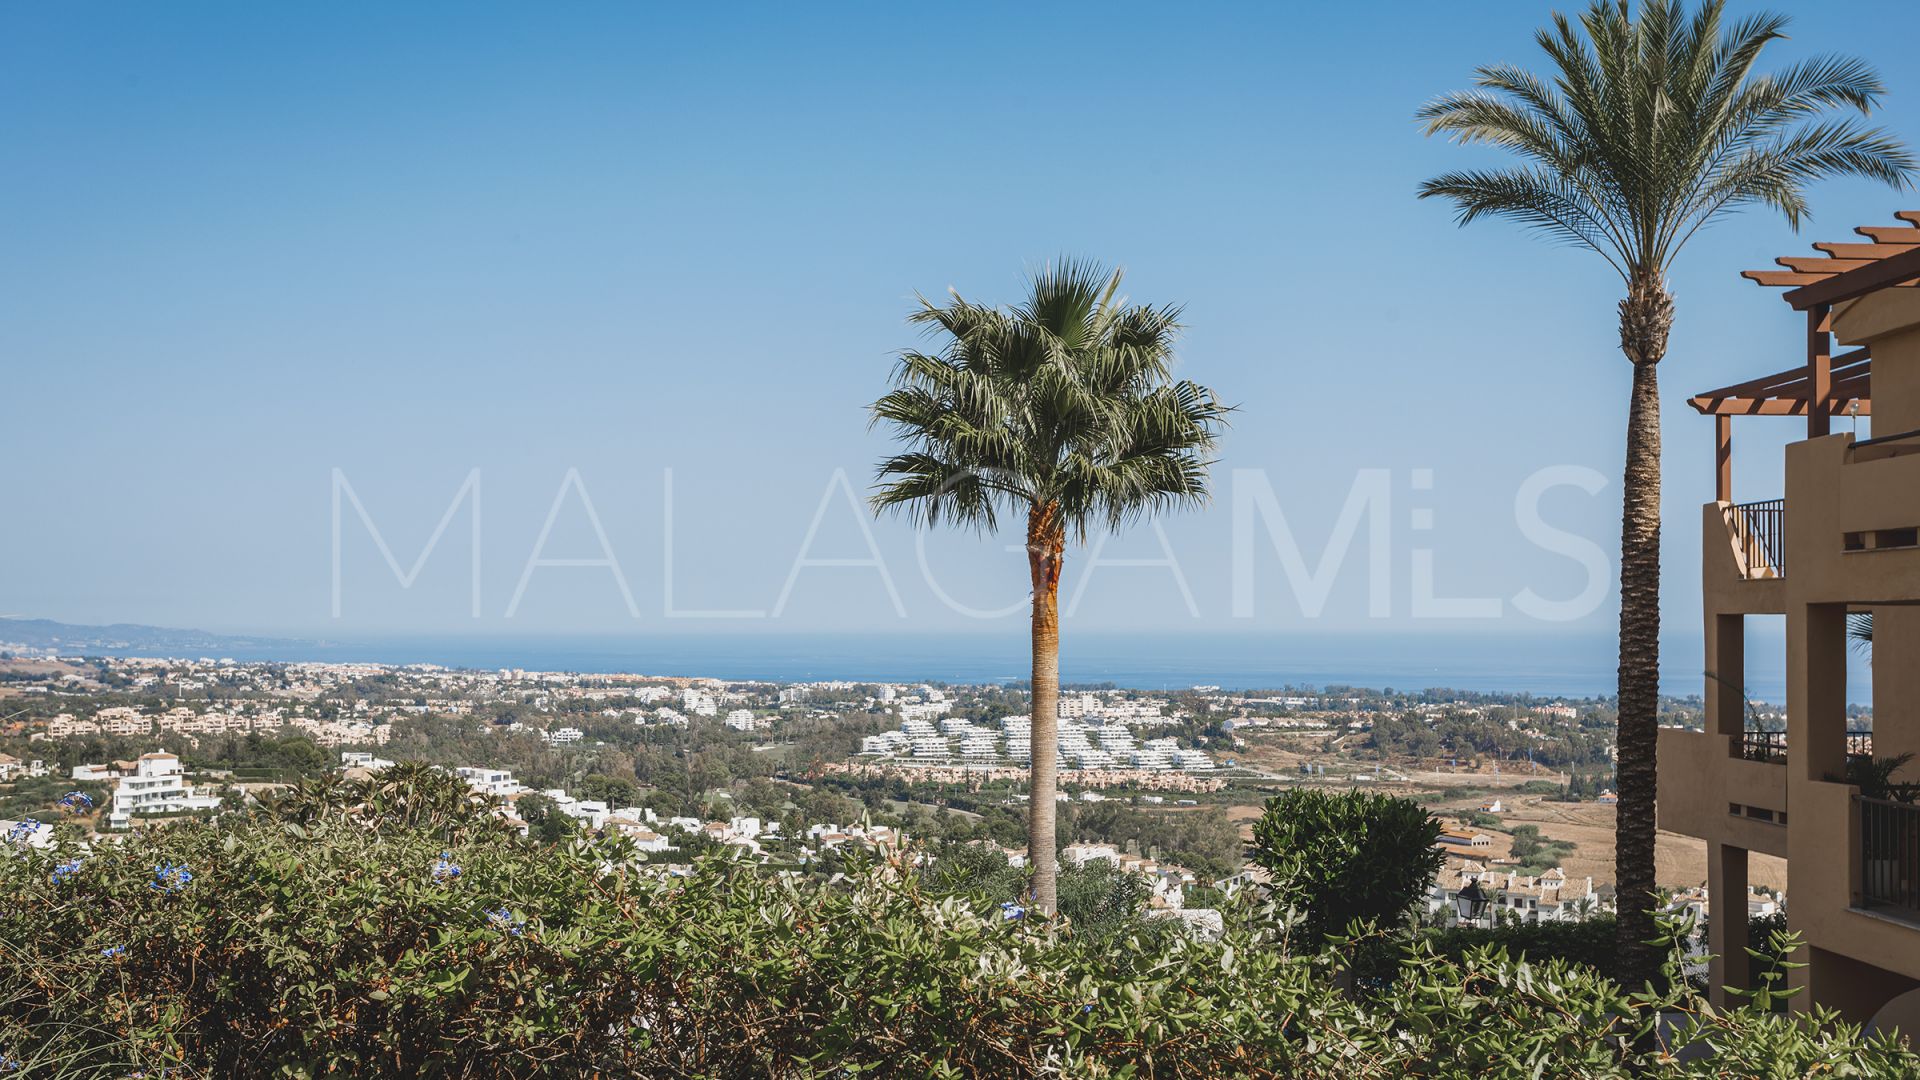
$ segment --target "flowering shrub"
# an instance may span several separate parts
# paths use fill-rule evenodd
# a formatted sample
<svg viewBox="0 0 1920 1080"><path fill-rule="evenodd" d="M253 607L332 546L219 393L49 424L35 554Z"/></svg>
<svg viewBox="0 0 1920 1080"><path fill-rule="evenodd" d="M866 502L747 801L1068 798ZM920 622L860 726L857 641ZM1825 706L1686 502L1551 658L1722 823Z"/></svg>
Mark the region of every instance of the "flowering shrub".
<svg viewBox="0 0 1920 1080"><path fill-rule="evenodd" d="M1746 1010L1708 1011L1695 998L1628 995L1589 971L1471 948L1455 959L1417 951L1383 990L1337 990L1338 954L1290 955L1272 912L1233 910L1217 942L1161 933L1084 935L1030 911L925 892L918 877L877 865L832 884L715 859L684 878L616 870L618 851L594 843L545 848L487 834L451 844L435 830L263 819L225 829L196 825L139 833L92 853L83 873L53 874L74 852L24 852L0 861L0 1052L30 1075L91 1075L247 1076L676 1077L1276 1077L1563 1076L1915 1075L1917 1059L1888 1041L1866 1041L1845 1025ZM1682 1013L1678 1031L1652 1030L1661 1008ZM1674 1056L1691 1044L1713 1050L1698 1061ZM429 869L459 867L457 889Z"/></svg>

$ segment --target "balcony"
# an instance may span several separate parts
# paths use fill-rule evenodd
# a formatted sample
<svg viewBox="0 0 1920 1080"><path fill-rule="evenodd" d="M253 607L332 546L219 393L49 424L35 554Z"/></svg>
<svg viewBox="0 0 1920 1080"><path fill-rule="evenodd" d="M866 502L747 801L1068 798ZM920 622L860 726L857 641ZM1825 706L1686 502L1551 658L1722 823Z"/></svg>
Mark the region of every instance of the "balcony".
<svg viewBox="0 0 1920 1080"><path fill-rule="evenodd" d="M1784 525L1785 499L1772 499L1762 501L1727 505L1725 509L1725 520L1742 576L1748 580L1784 578L1785 530Z"/></svg>
<svg viewBox="0 0 1920 1080"><path fill-rule="evenodd" d="M1848 447L1845 460L1849 463L1871 461L1920 454L1920 430L1911 430L1854 442Z"/></svg>
<svg viewBox="0 0 1920 1080"><path fill-rule="evenodd" d="M1861 849L1860 907L1904 921L1920 922L1920 805L1858 795Z"/></svg>
<svg viewBox="0 0 1920 1080"><path fill-rule="evenodd" d="M1786 731L1747 730L1741 734L1738 744L1739 756L1745 760L1763 762L1785 762L1787 754Z"/></svg>
<svg viewBox="0 0 1920 1080"><path fill-rule="evenodd" d="M1787 759L1787 732L1749 729L1742 732L1735 742L1736 755L1744 760L1759 762L1784 763ZM1873 731L1868 730L1850 730L1845 733L1846 753L1849 760L1871 758Z"/></svg>

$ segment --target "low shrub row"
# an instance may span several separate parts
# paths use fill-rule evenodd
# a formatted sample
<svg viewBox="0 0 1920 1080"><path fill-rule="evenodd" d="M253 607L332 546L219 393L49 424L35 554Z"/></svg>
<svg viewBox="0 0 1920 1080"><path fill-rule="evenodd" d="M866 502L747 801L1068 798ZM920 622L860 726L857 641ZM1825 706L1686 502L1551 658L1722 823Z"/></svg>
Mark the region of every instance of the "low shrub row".
<svg viewBox="0 0 1920 1080"><path fill-rule="evenodd" d="M1341 989L1342 943L1314 952L1290 946L1290 921L1247 900L1233 906L1218 941L1173 934L1086 933L1008 905L937 892L923 876L882 862L831 880L710 858L684 877L622 868L627 852L597 841L548 848L485 832L316 817L146 831L83 855L71 850L0 853L0 1068L35 1076L250 1076L641 1077L1341 1077L1901 1076L1920 1072L1907 1050L1823 1018L1711 1010L1686 993L1639 997L1574 964L1524 961L1475 945L1447 957L1416 947L1399 976L1376 989Z"/></svg>

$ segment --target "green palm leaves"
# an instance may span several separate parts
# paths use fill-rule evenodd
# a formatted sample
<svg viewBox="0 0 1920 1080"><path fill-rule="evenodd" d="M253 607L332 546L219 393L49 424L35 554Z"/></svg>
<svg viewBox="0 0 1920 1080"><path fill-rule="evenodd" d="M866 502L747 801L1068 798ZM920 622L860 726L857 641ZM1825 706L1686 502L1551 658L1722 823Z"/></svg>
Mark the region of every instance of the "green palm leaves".
<svg viewBox="0 0 1920 1080"><path fill-rule="evenodd" d="M1687 18L1683 3L1649 0L1634 19L1626 3L1595 2L1576 22L1559 13L1535 38L1552 63L1552 81L1508 64L1477 68L1475 90L1442 95L1417 113L1427 132L1507 148L1528 161L1519 167L1451 172L1421 184L1420 198L1443 198L1456 206L1462 224L1487 215L1515 220L1602 255L1624 279L1661 275L1686 240L1713 218L1749 204L1774 208L1796 227L1806 214L1805 184L1823 177L1852 174L1904 187L1916 162L1899 140L1862 120L1885 90L1874 70L1855 58L1820 57L1768 75L1754 72L1764 46L1784 37L1785 16L1761 13L1724 26L1724 0L1711 0Z"/></svg>
<svg viewBox="0 0 1920 1080"><path fill-rule="evenodd" d="M1001 513L1053 507L1063 525L1082 536L1091 524L1117 527L1148 513L1206 500L1210 456L1228 410L1209 389L1171 376L1179 309L1128 305L1119 294L1123 274L1086 262L1065 260L1034 275L1026 301L1012 308L985 307L955 295L943 306L924 299L910 319L938 336L938 350L905 352L896 371L895 388L872 405L873 422L889 426L908 448L880 462L874 506L904 510L930 526L948 522L984 531L994 529Z"/></svg>

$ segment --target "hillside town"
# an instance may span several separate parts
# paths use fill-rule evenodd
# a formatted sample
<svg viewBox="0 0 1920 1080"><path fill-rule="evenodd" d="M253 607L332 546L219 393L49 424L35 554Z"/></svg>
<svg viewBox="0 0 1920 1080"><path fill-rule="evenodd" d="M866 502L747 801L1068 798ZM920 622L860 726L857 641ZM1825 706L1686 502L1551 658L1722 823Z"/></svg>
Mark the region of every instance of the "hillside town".
<svg viewBox="0 0 1920 1080"><path fill-rule="evenodd" d="M621 836L641 860L681 867L698 851L721 849L774 866L808 865L841 850L891 854L956 838L993 845L1016 867L1026 859L1018 824L1031 745L1025 695L1018 687L815 682L781 684L692 677L354 664L32 655L1 649L0 781L14 786L7 819L81 823L100 837L255 805L286 785L324 772L363 777L408 758L433 761L457 775L513 830ZM1256 693L1201 687L1158 693L1093 686L1064 692L1059 707L1060 798L1081 831L1063 838L1063 865L1101 862L1150 879L1155 910L1185 911L1185 896L1259 880L1244 856L1246 812L1285 787L1360 787L1416 793L1448 822L1437 846L1446 860L1426 903L1430 918L1568 922L1611 909L1604 852L1530 839L1538 825L1510 825L1509 807L1611 808L1607 711L1596 703L1296 687ZM92 793L99 811L83 818L51 812L62 784ZM664 748L712 761L714 768L656 767L655 753ZM1188 820L1217 822L1218 839L1174 838ZM1700 907L1705 881L1675 881L1675 894ZM1676 701L1669 708L1683 720L1693 706ZM1463 908L1462 892L1488 902Z"/></svg>

